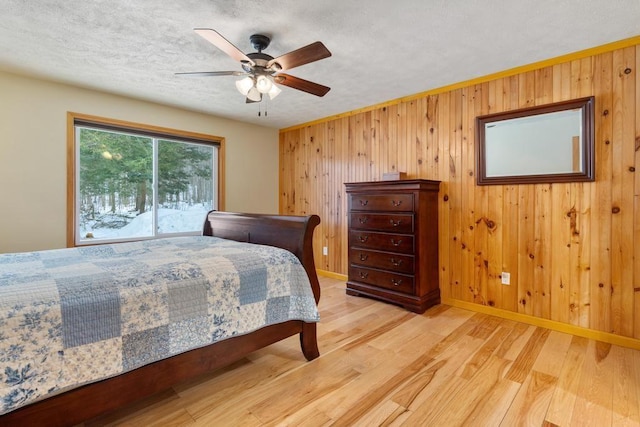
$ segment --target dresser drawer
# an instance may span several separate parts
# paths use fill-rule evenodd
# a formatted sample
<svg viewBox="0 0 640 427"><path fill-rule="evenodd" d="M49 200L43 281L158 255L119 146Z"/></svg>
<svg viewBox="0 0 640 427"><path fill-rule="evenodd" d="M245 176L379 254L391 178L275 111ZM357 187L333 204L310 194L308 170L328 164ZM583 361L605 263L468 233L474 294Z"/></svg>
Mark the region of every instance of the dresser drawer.
<svg viewBox="0 0 640 427"><path fill-rule="evenodd" d="M413 194L350 194L351 210L380 211L390 211L394 212L405 211L413 211L414 207L414 203Z"/></svg>
<svg viewBox="0 0 640 427"><path fill-rule="evenodd" d="M414 293L414 276L390 272L369 268L352 265L349 268L349 279L355 281L372 285L405 293Z"/></svg>
<svg viewBox="0 0 640 427"><path fill-rule="evenodd" d="M398 233L413 233L414 229L413 214L386 214L355 212L350 213L351 229L358 229L384 231Z"/></svg>
<svg viewBox="0 0 640 427"><path fill-rule="evenodd" d="M403 273L412 274L414 273L414 256L395 253L383 252L360 249L355 249L351 248L349 251L349 263L363 266Z"/></svg>
<svg viewBox="0 0 640 427"><path fill-rule="evenodd" d="M350 231L349 236L349 246L353 248L360 248L403 253L408 254L414 254L414 236L408 235L359 231Z"/></svg>

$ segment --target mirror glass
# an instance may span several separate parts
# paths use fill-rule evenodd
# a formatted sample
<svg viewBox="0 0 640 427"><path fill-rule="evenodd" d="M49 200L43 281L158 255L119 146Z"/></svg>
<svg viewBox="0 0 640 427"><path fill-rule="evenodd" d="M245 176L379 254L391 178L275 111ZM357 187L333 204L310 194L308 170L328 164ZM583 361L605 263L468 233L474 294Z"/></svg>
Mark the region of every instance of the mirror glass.
<svg viewBox="0 0 640 427"><path fill-rule="evenodd" d="M477 181L479 185L496 184L554 182L587 181L593 180L593 97L570 101L477 117Z"/></svg>

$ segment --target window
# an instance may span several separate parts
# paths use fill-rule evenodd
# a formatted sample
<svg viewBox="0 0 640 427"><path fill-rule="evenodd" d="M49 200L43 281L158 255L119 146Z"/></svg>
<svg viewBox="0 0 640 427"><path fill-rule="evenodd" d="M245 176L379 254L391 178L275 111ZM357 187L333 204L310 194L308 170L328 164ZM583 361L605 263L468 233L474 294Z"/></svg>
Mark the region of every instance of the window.
<svg viewBox="0 0 640 427"><path fill-rule="evenodd" d="M69 145L69 193L73 195L68 204L69 226L68 246L146 239L172 235L201 234L206 213L212 209L220 209L220 190L222 138L92 117L69 113L70 128Z"/></svg>

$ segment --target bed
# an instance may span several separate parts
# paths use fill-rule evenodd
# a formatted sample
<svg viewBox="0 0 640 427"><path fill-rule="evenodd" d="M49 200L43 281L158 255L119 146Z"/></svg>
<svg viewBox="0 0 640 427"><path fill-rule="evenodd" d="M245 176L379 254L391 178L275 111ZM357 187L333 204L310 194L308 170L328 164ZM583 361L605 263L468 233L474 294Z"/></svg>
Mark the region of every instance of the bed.
<svg viewBox="0 0 640 427"><path fill-rule="evenodd" d="M316 335L317 307L321 294L312 252L312 233L321 220L315 215L302 217L212 212L208 213L201 236L186 237L9 255L4 264L25 263L26 279L14 273L13 266L0 264L0 310L0 354L2 400L0 425L74 425L166 389L177 383L232 363L254 351L294 335L299 335L303 355L308 361L319 357ZM99 268L94 288L112 292L105 282L117 282L120 303L86 297L93 305L78 309L78 301L85 297L77 282L83 282L91 268ZM18 293L34 299L32 287L37 282L46 283L44 294L54 294L60 301L39 304L46 309L41 313L31 313L27 304L16 302L19 296L1 292L17 282L26 282ZM64 372L40 368L49 374L37 377L38 368L25 361L30 357L58 367L60 359L68 360ZM105 379L93 380L83 373L72 387L62 381L75 372L88 371L81 363L89 363ZM202 277L203 267L215 259L218 276ZM30 335L35 326L49 338L35 339ZM24 347L34 347L38 356L23 357ZM110 312L114 317L107 321L95 320L101 312ZM34 257L48 265L46 271L34 267ZM51 326L42 320L47 316L63 319ZM242 274L240 265L261 266ZM215 312L201 304L212 299ZM120 374L109 360L115 354ZM95 367L104 356L106 369ZM293 281L301 281L304 285L294 289ZM152 316L141 322L142 311ZM16 332L17 325L32 330ZM267 275L270 288L265 289L264 280ZM287 259L287 266L279 265L280 259ZM195 288L195 294L185 293L188 288ZM230 288L236 282L241 284L239 289ZM220 294L223 298L212 298L211 293ZM77 321L69 327L66 322L71 319ZM225 306L232 311L222 316ZM71 262L71 256L84 260ZM156 272L155 264L165 266ZM236 269L240 278L231 276Z"/></svg>

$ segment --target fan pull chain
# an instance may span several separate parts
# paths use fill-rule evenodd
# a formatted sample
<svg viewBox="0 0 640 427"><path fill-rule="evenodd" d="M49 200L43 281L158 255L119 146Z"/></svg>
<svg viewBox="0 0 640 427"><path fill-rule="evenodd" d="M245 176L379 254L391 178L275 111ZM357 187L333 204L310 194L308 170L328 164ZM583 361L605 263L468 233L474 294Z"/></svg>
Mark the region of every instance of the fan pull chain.
<svg viewBox="0 0 640 427"><path fill-rule="evenodd" d="M261 117L262 113L261 112L261 106L262 102L259 102L258 105L259 109L258 113L258 117ZM268 113L266 105L265 106L264 117L267 117ZM266 104L266 99L265 102Z"/></svg>

